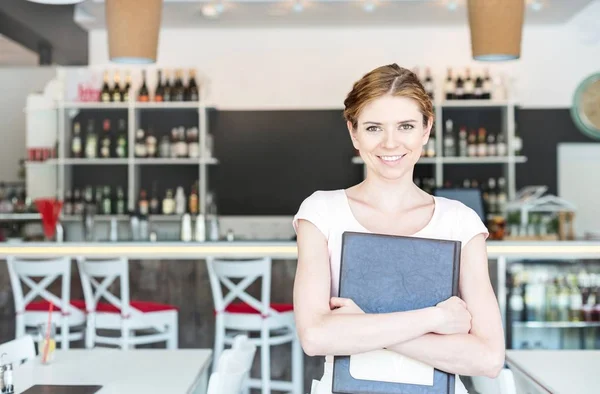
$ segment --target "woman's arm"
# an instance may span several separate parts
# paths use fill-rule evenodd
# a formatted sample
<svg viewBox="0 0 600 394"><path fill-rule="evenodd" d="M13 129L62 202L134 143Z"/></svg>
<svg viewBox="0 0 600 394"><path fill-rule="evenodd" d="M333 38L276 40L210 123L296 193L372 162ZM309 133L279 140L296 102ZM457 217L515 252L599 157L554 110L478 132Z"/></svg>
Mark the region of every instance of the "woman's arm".
<svg viewBox="0 0 600 394"><path fill-rule="evenodd" d="M478 235L469 242L463 249L461 257L460 278L460 293L472 316L471 327L469 334L444 335L428 334L415 339L394 345L387 348L418 360L446 372L474 376L496 377L504 365L505 346L503 329L497 301L490 282L488 270L486 245L483 235Z"/></svg>
<svg viewBox="0 0 600 394"><path fill-rule="evenodd" d="M467 332L470 327L468 313L464 307L462 312L451 303L447 308L427 308L414 311L383 314L365 314L350 300L339 299L331 306L342 306L332 311L330 304L330 278L329 255L325 236L310 221L300 220L297 228L298 263L294 287L294 309L297 328L304 351L310 356L321 355L349 355L379 349L419 337L427 333L450 329L454 332Z"/></svg>

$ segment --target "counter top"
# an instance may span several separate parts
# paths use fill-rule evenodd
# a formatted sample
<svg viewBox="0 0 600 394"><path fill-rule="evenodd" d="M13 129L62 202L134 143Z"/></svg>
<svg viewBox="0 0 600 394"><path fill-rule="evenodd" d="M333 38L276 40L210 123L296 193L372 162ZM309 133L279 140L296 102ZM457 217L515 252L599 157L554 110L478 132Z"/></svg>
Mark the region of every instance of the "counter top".
<svg viewBox="0 0 600 394"><path fill-rule="evenodd" d="M249 258L263 256L269 256L275 259L297 259L297 249L296 242L290 241L235 241L233 242L206 242L202 243L192 242L122 242L112 243L108 242L88 243L71 242L59 243L42 242L38 243L0 243L0 259L9 256L27 257L74 256L83 256L102 257L119 256L140 259L156 259L185 260L203 259L208 256L234 258ZM600 259L600 241L578 241L540 242L489 241L487 244L488 254L491 259L502 257L520 259L576 259L581 258Z"/></svg>

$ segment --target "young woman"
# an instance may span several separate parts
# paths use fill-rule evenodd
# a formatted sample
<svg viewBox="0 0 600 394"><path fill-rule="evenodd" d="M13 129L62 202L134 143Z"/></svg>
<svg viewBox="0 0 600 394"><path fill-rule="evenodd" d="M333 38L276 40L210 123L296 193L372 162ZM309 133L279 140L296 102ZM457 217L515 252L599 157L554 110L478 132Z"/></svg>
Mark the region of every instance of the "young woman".
<svg viewBox="0 0 600 394"><path fill-rule="evenodd" d="M386 348L450 373L474 376L496 377L504 363L504 335L498 305L489 279L485 241L489 233L475 212L460 202L430 195L413 184L413 170L430 135L434 117L432 103L415 74L394 64L375 68L354 84L345 101L344 114L352 143L364 161L367 170L364 181L347 189L315 192L304 200L294 218L293 224L296 231L299 257L294 289L294 305L298 332L304 351L311 356L326 356L325 373L322 382L331 387L331 367L334 355L349 355ZM456 240L462 243L459 289L460 297L452 297L433 307L413 311L383 314L365 314L352 300L337 298L340 264L341 236L344 231L351 231ZM466 390L457 376L456 394L465 394Z"/></svg>

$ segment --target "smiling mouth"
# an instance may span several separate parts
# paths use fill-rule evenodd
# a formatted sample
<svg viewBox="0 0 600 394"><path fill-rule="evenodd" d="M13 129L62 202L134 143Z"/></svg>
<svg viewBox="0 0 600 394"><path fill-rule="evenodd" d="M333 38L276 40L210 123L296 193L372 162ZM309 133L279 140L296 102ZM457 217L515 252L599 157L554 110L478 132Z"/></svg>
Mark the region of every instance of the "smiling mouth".
<svg viewBox="0 0 600 394"><path fill-rule="evenodd" d="M401 155L386 155L378 156L383 162L391 164L398 162L404 157L407 155L405 154Z"/></svg>

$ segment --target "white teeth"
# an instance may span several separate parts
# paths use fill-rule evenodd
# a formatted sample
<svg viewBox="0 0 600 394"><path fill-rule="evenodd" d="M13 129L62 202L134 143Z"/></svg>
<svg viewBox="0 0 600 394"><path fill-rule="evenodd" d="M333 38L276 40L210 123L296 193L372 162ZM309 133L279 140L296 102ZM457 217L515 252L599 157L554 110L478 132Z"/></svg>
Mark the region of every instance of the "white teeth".
<svg viewBox="0 0 600 394"><path fill-rule="evenodd" d="M380 156L381 159L385 161L396 161L403 157L403 155L401 156Z"/></svg>

